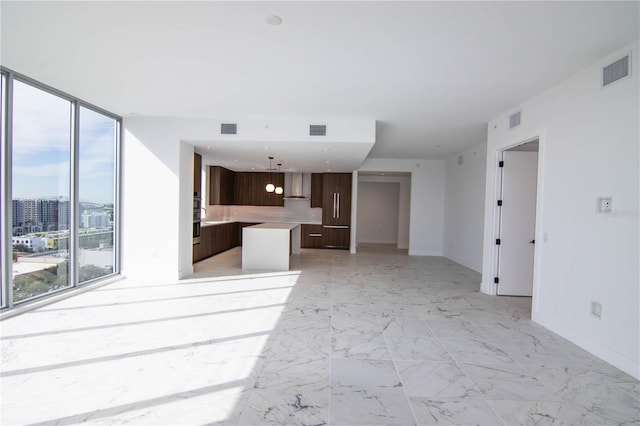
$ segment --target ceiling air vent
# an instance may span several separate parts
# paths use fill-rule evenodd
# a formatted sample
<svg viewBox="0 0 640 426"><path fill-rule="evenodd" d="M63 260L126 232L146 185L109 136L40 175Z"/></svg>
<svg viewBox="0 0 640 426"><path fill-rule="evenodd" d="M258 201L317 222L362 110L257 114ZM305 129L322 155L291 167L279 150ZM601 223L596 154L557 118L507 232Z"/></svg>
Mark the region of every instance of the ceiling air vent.
<svg viewBox="0 0 640 426"><path fill-rule="evenodd" d="M310 125L309 128L310 132L310 136L326 136L326 125Z"/></svg>
<svg viewBox="0 0 640 426"><path fill-rule="evenodd" d="M222 123L221 126L221 134L237 134L237 124L235 123Z"/></svg>
<svg viewBox="0 0 640 426"><path fill-rule="evenodd" d="M509 119L509 127L510 129L516 127L521 124L521 111L518 111L510 116Z"/></svg>
<svg viewBox="0 0 640 426"><path fill-rule="evenodd" d="M463 155L459 155L457 161L459 166L463 164Z"/></svg>
<svg viewBox="0 0 640 426"><path fill-rule="evenodd" d="M622 58L608 65L603 68L603 78L602 82L603 88L614 82L629 76L630 75L629 60L629 55L627 55Z"/></svg>

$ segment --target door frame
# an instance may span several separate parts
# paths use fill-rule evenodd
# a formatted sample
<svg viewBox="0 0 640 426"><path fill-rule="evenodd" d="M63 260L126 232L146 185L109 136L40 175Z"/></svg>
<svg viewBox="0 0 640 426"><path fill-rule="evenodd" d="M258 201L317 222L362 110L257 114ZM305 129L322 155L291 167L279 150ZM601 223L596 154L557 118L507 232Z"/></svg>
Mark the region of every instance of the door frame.
<svg viewBox="0 0 640 426"><path fill-rule="evenodd" d="M545 244L543 228L543 206L545 157L546 141L544 128L521 136L509 143L495 149L492 154L494 171L498 169L498 163L502 158L502 152L520 145L538 140L539 144L538 149L537 180L536 198L535 229L534 239L539 243L534 245L532 296L532 317L538 310L538 302L541 289L540 276L540 268L542 252L542 245ZM490 235L493 241L498 238L500 227L500 207L496 204L501 194L502 174L495 171L494 176L492 204L493 208L490 210L492 215ZM497 285L492 278L498 276L499 247L493 243L489 254L492 274L490 280L491 284L488 294L497 296Z"/></svg>

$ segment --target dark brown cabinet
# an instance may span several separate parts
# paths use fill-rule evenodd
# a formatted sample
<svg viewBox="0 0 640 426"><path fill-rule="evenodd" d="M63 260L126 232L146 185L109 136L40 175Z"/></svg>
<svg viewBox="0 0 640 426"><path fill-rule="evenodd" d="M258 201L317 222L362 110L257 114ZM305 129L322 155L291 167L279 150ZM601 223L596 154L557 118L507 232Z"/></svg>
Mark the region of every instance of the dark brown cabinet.
<svg viewBox="0 0 640 426"><path fill-rule="evenodd" d="M323 195L322 191L323 177L323 173L312 173L311 178L311 187L310 208L323 208Z"/></svg>
<svg viewBox="0 0 640 426"><path fill-rule="evenodd" d="M351 173L324 173L322 185L323 191L323 225L350 225L351 211Z"/></svg>
<svg viewBox="0 0 640 426"><path fill-rule="evenodd" d="M284 187L284 173L254 172L235 172L235 183L234 200L236 205L265 206L284 206L284 199L283 194L270 193L265 190L266 184L272 183L276 186Z"/></svg>
<svg viewBox="0 0 640 426"><path fill-rule="evenodd" d="M234 203L235 172L220 166L210 166L209 171L209 205L233 205Z"/></svg>
<svg viewBox="0 0 640 426"><path fill-rule="evenodd" d="M200 243L193 245L193 263L201 260L232 248L238 246L238 223L226 223L217 225L205 226L201 227L200 239Z"/></svg>
<svg viewBox="0 0 640 426"><path fill-rule="evenodd" d="M258 206L284 206L284 199L283 194L269 193L265 188L268 183L272 183L276 186L284 187L284 173L254 172L235 172L220 166L210 166L209 181L209 205L235 205Z"/></svg>
<svg viewBox="0 0 640 426"><path fill-rule="evenodd" d="M352 175L349 173L324 173L322 182L323 202L323 225L322 236L323 246L329 248L349 248L350 244L351 197L351 189Z"/></svg>
<svg viewBox="0 0 640 426"><path fill-rule="evenodd" d="M323 226L321 225L301 224L301 248L319 248L323 247Z"/></svg>
<svg viewBox="0 0 640 426"><path fill-rule="evenodd" d="M331 248L340 248L345 249L349 248L350 244L350 227L346 225L342 225L334 226L331 225L327 226L323 226L322 235L322 243L324 247Z"/></svg>
<svg viewBox="0 0 640 426"><path fill-rule="evenodd" d="M194 197L198 197L202 195L202 184L201 180L202 164L202 157L200 154L194 153L194 164L193 185Z"/></svg>

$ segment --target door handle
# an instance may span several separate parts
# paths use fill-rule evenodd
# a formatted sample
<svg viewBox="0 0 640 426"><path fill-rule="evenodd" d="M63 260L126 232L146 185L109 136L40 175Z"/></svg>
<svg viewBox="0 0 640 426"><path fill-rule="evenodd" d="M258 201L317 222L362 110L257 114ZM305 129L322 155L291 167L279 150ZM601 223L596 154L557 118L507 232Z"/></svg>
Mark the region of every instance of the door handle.
<svg viewBox="0 0 640 426"><path fill-rule="evenodd" d="M531 244L535 244L535 239L532 240L528 242Z"/></svg>

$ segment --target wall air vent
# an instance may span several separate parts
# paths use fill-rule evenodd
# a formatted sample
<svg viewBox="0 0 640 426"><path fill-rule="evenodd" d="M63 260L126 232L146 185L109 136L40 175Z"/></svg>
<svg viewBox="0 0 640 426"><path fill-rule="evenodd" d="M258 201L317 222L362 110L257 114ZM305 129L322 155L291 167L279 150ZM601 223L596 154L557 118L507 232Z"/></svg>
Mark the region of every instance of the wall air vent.
<svg viewBox="0 0 640 426"><path fill-rule="evenodd" d="M509 119L509 127L510 129L516 127L521 124L521 111L518 111L510 116Z"/></svg>
<svg viewBox="0 0 640 426"><path fill-rule="evenodd" d="M602 79L602 86L605 87L613 83L630 75L630 55L627 55L608 65L603 68Z"/></svg>
<svg viewBox="0 0 640 426"><path fill-rule="evenodd" d="M221 134L237 134L237 124L235 123L222 123L221 126Z"/></svg>
<svg viewBox="0 0 640 426"><path fill-rule="evenodd" d="M326 136L326 125L310 125L309 128L309 132L310 136Z"/></svg>

